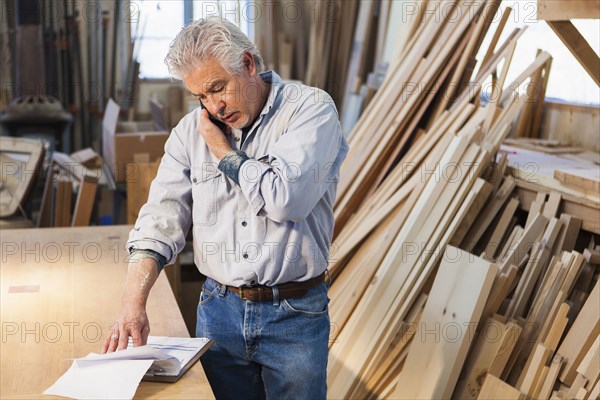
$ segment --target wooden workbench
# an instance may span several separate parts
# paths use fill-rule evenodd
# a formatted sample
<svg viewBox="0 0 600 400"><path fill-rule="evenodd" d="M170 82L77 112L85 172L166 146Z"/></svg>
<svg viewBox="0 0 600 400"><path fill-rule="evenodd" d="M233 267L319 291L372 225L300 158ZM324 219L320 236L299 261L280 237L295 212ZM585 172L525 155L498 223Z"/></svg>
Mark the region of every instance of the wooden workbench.
<svg viewBox="0 0 600 400"><path fill-rule="evenodd" d="M44 390L50 386L70 367L73 358L83 357L91 352L98 352L118 312L127 269L124 245L131 226L112 226L110 227L58 228L23 230L1 230L0 235L1 254L0 283L0 317L2 325L2 336L0 342L0 398L41 398ZM189 337L187 329L165 275L161 274L151 292L147 307L152 335ZM142 382L136 393L136 398L205 399L214 398L201 364L197 363L175 384Z"/></svg>

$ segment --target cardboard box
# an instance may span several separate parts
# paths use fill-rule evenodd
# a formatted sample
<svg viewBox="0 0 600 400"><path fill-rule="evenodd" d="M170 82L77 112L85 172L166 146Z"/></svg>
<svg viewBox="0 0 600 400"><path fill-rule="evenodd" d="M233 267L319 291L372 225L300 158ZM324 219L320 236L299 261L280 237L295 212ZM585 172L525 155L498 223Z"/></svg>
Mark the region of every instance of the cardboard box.
<svg viewBox="0 0 600 400"><path fill-rule="evenodd" d="M127 164L134 163L142 154L144 158L151 162L161 158L164 153L164 146L169 134L165 131L159 131L155 132L117 133L114 137L114 149L115 161L114 170L116 182L126 182L128 175L135 173L135 170L127 170Z"/></svg>
<svg viewBox="0 0 600 400"><path fill-rule="evenodd" d="M169 132L153 130L153 123L149 121L118 122L120 106L110 98L106 106L102 124L103 134L103 157L105 162L117 183L123 183L127 181L128 176L127 164L139 161L151 162L161 158L164 153L164 147Z"/></svg>

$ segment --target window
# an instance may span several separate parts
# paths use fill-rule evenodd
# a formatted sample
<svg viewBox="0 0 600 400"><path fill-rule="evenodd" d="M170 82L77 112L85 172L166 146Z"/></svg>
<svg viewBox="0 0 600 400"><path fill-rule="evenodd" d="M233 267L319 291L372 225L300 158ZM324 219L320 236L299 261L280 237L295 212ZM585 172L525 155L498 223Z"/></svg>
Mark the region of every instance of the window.
<svg viewBox="0 0 600 400"><path fill-rule="evenodd" d="M524 2L516 1L503 1L500 9L504 12L507 7L511 7L513 10L500 39L499 46L515 28L524 26L528 28L518 41L507 78L507 84L511 82L535 60L537 49L541 49L547 52L553 57L546 94L546 98L553 98L581 104L600 104L600 90L592 79L558 37L544 21L537 20L537 4L533 2ZM600 22L596 20L572 20L573 23L595 51L597 52L600 47ZM476 57L481 60L500 19L499 15L497 15L488 34L481 47L482 52Z"/></svg>
<svg viewBox="0 0 600 400"><path fill-rule="evenodd" d="M220 15L237 24L247 34L251 34L251 28L247 18L242 17L246 10L250 0L194 0L143 0L131 2L132 21L131 30L132 39L136 42L134 55L140 63L140 78L145 79L162 79L169 78L168 70L164 62L170 44L177 34L186 23L186 7L193 13L191 18L196 19L213 15Z"/></svg>

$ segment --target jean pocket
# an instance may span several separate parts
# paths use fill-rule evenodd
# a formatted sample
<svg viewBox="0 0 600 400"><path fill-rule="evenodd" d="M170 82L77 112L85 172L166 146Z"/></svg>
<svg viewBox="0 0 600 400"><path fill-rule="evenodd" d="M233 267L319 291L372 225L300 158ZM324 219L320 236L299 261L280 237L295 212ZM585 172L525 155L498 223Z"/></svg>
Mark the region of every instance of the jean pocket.
<svg viewBox="0 0 600 400"><path fill-rule="evenodd" d="M327 287L324 282L316 287L309 289L305 295L300 297L281 300L281 303L288 312L305 316L311 318L318 318L327 315L329 299L327 295Z"/></svg>
<svg viewBox="0 0 600 400"><path fill-rule="evenodd" d="M202 306L206 305L206 304L212 300L219 289L219 286L217 286L211 289L212 288L206 288L208 287L204 286L203 287L200 294L200 298L199 305Z"/></svg>

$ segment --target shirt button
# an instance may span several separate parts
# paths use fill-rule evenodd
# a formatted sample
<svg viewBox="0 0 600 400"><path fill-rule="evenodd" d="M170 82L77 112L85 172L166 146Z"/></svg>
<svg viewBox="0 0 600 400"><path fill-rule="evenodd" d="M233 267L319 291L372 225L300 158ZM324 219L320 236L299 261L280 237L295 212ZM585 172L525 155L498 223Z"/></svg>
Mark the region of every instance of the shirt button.
<svg viewBox="0 0 600 400"><path fill-rule="evenodd" d="M255 285L257 283L256 280L251 280L250 283L251 285Z"/></svg>
<svg viewBox="0 0 600 400"><path fill-rule="evenodd" d="M246 253L244 253L243 256L244 259L248 259L249 255Z"/></svg>
<svg viewBox="0 0 600 400"><path fill-rule="evenodd" d="M194 182L192 183L197 183L197 179L195 178L194 177L192 181Z"/></svg>
<svg viewBox="0 0 600 400"><path fill-rule="evenodd" d="M234 137L234 141L239 142L240 140L240 138L238 137Z"/></svg>
<svg viewBox="0 0 600 400"><path fill-rule="evenodd" d="M246 221L242 221L241 224L244 228L245 227L247 226L247 222Z"/></svg>

